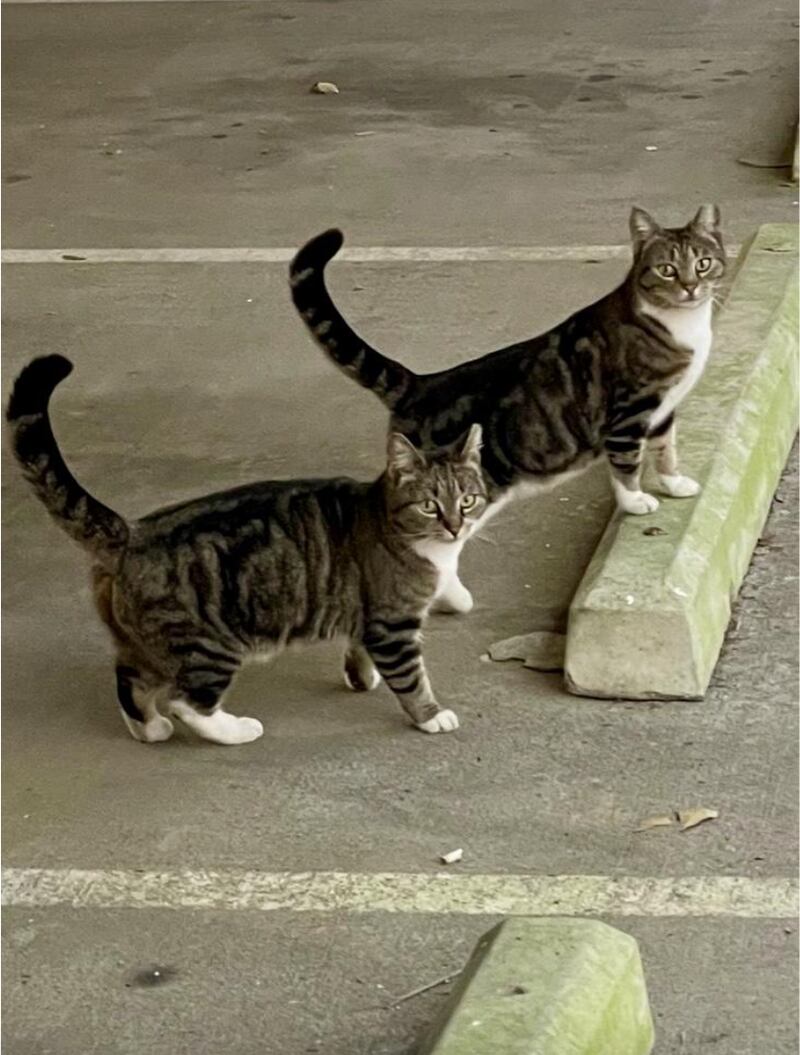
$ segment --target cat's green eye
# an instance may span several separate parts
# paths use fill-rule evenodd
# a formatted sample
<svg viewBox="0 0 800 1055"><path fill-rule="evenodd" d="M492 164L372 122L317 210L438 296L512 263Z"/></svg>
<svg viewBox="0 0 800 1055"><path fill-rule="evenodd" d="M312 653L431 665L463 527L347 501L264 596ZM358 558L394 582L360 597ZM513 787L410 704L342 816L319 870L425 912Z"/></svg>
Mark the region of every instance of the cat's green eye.
<svg viewBox="0 0 800 1055"><path fill-rule="evenodd" d="M711 258L700 258L695 265L695 269L698 274L702 274L706 272L711 268L712 264Z"/></svg>
<svg viewBox="0 0 800 1055"><path fill-rule="evenodd" d="M475 507L479 500L479 496L474 494L468 494L463 496L460 502L460 505L462 512L467 512Z"/></svg>
<svg viewBox="0 0 800 1055"><path fill-rule="evenodd" d="M671 264L660 264L655 269L661 277L670 279L675 277L677 274L676 268Z"/></svg>
<svg viewBox="0 0 800 1055"><path fill-rule="evenodd" d="M435 516L438 512L438 506L436 502L429 499L419 504L418 508L425 516Z"/></svg>

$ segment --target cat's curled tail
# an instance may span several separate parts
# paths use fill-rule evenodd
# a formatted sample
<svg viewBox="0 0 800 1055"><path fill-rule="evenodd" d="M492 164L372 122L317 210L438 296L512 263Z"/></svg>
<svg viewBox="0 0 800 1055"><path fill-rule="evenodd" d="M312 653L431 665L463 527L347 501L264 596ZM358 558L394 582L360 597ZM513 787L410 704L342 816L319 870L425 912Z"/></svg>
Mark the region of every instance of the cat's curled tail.
<svg viewBox="0 0 800 1055"><path fill-rule="evenodd" d="M417 375L399 363L385 356L364 342L345 320L332 301L324 282L324 268L342 246L344 240L341 230L330 229L313 238L300 249L290 266L290 285L295 306L315 340L342 371L363 386L373 391L384 404L392 410L411 390Z"/></svg>
<svg viewBox="0 0 800 1055"><path fill-rule="evenodd" d="M64 462L52 431L48 411L50 397L57 385L72 372L72 363L63 356L55 354L34 359L22 371L17 378L8 404L6 416L11 428L14 452L26 478L51 515L68 534L86 549L105 567L115 568L129 537L129 529L124 519L97 500L78 483Z"/></svg>

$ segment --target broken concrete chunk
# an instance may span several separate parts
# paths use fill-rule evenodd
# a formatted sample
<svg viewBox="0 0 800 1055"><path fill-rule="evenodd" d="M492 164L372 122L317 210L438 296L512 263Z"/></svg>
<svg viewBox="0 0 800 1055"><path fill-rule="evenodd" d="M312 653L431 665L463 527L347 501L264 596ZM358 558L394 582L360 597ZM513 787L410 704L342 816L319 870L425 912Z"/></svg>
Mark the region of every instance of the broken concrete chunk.
<svg viewBox="0 0 800 1055"><path fill-rule="evenodd" d="M484 1055L490 1053L541 1055L650 1055L654 1041L654 1030L638 948L634 938L593 919L510 918L485 934L479 941L444 1010L418 1049L418 1055Z"/></svg>

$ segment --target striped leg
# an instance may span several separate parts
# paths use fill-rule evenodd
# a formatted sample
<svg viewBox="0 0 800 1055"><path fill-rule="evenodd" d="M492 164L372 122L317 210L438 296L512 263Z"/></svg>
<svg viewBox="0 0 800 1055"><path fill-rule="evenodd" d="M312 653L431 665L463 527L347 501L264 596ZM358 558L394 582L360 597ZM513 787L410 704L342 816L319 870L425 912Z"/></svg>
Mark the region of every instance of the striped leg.
<svg viewBox="0 0 800 1055"><path fill-rule="evenodd" d="M612 433L605 442L605 449L611 470L612 484L618 508L627 514L641 515L653 512L658 508L659 503L657 498L641 490L641 474L644 440L639 430L632 427L625 431L621 430Z"/></svg>
<svg viewBox="0 0 800 1055"><path fill-rule="evenodd" d="M648 436L648 446L654 457L655 465L663 491L673 497L688 497L696 495L702 489L692 478L679 474L676 445L676 429L673 416L671 415Z"/></svg>
<svg viewBox="0 0 800 1055"><path fill-rule="evenodd" d="M429 733L453 731L458 727L458 719L453 711L440 709L431 687L420 648L421 622L417 619L372 619L367 627L364 637L364 645L377 669L403 708L418 728Z"/></svg>
<svg viewBox="0 0 800 1055"><path fill-rule="evenodd" d="M263 727L260 721L247 717L237 717L225 711L222 705L223 697L239 665L235 660L213 662L205 655L197 656L202 662L191 663L191 658L188 654L175 683L180 696L170 701L170 712L201 738L217 743L229 745L251 742L263 735Z"/></svg>

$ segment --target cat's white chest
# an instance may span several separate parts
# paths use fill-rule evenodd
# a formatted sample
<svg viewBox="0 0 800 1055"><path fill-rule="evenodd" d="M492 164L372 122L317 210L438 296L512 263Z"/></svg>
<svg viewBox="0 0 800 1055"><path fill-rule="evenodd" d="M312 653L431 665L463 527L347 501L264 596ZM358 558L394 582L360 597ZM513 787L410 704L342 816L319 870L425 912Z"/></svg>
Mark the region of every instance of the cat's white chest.
<svg viewBox="0 0 800 1055"><path fill-rule="evenodd" d="M455 541L451 543L434 540L424 540L413 544L413 549L420 556L425 558L433 564L439 576L440 585L457 574L459 556L463 545L463 541Z"/></svg>
<svg viewBox="0 0 800 1055"><path fill-rule="evenodd" d="M651 419L651 427L656 427L668 417L695 385L705 369L712 343L712 304L710 299L696 308L690 309L675 308L663 309L648 305L641 310L656 319L668 330L676 343L691 349L692 357L690 364L681 378L669 391Z"/></svg>

